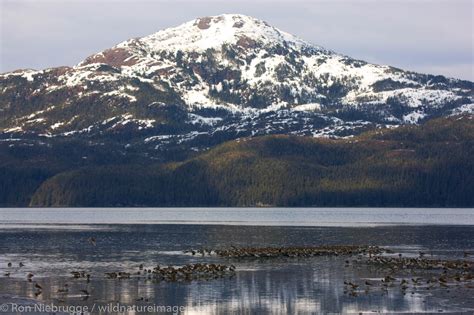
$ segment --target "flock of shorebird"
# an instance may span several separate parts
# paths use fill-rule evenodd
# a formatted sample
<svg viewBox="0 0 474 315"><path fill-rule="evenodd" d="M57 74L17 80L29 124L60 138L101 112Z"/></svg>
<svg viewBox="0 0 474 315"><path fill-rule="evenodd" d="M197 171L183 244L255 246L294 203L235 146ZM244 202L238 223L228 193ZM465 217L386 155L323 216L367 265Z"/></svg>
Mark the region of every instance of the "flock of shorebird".
<svg viewBox="0 0 474 315"><path fill-rule="evenodd" d="M222 249L211 249L207 248L183 251L192 255L215 255L221 257L262 259L279 257L284 258L301 258L319 256L357 256L356 265L375 266L383 270L386 275L378 280L367 279L360 282L344 280L344 293L354 297L363 293L367 294L374 291L374 288L379 287L382 292L387 292L389 288L399 287L404 296L410 288L413 295L417 289L450 288L462 286L469 288L474 288L473 280L474 262L466 259L471 255L468 251L463 252L464 260L457 260L427 259L425 252L419 252L417 257L403 257L402 253L395 257L390 257L394 252L389 249L376 246L362 246L351 245L347 246L288 247L233 247ZM412 274L429 271L429 277L425 278L412 276ZM345 260L345 268L351 265L349 260ZM394 277L399 274L400 280Z"/></svg>
<svg viewBox="0 0 474 315"><path fill-rule="evenodd" d="M355 260L352 262L356 265L375 266L377 271L387 275L381 279L371 280L367 280L363 283L357 283L354 281L344 281L344 293L355 297L362 293L368 294L378 287L384 293L388 292L389 288L399 288L404 296L410 291L412 295L418 290L422 290L445 289L447 293L451 289L463 287L469 289L474 289L474 261L463 259L452 260L425 258L426 253L420 251L418 257L404 257L401 253L398 257L376 256L372 256L365 260ZM470 253L464 252L464 258L469 257ZM346 268L351 263L346 259Z"/></svg>
<svg viewBox="0 0 474 315"><path fill-rule="evenodd" d="M419 257L403 257L400 253L398 257L388 256L394 253L388 249L375 246L341 245L302 247L293 246L287 247L233 247L214 249L205 248L187 250L183 253L194 255L222 257L236 259L304 258L318 256L358 256L354 261L345 260L345 267L360 265L374 266L384 271L386 275L380 279L367 279L360 282L344 280L344 293L354 297L364 293L368 294L378 287L385 293L390 288L399 287L404 295L411 288L413 295L415 289L420 288L431 289L435 287L450 288L460 284L468 288L474 288L474 262L466 259L471 253L464 252L464 260L452 260L430 259L425 258L426 253L419 252ZM115 271L105 272L104 277L111 280L120 280L134 278L156 281L173 282L217 279L234 276L237 268L233 265L228 265L209 263L195 263L178 267L174 266L163 267L159 265L149 268L140 263L135 271ZM44 288L37 282L33 280L35 275L29 271L26 275L27 281L32 283L35 297L41 296ZM73 279L82 279L89 283L91 279L91 274L85 271L70 271ZM426 278L401 275L406 272L413 274L420 271L429 271L430 276ZM57 289L57 293L66 296L71 287L66 283ZM22 269L25 265L22 261L16 265L8 261L7 265L8 269ZM91 293L86 285L86 288L78 290L83 299L88 299ZM92 237L87 240L92 246L96 246L97 240ZM12 270L4 273L4 277L10 277Z"/></svg>
<svg viewBox="0 0 474 315"><path fill-rule="evenodd" d="M33 283L33 287L35 290L35 294L34 292L35 297L37 297L42 294L43 288L39 283L33 281L34 274L30 272L26 274L26 277L27 281ZM10 269L15 268L13 264L14 263L8 262L7 265L8 269ZM20 269L26 266L25 265L23 262L19 262L17 266ZM10 277L11 273L11 271L8 271L4 273L5 278L6 277Z"/></svg>
<svg viewBox="0 0 474 315"><path fill-rule="evenodd" d="M278 257L289 258L323 256L355 255L360 254L372 256L391 251L377 246L342 245L329 245L325 246L321 246L301 247L297 246L285 247L238 247L232 246L228 248L220 249L211 249L205 248L201 249L184 251L184 253L191 253L193 256L199 254L203 256L208 255L216 255L221 257L236 258L273 258Z"/></svg>
<svg viewBox="0 0 474 315"><path fill-rule="evenodd" d="M142 277L148 280L171 282L184 281L209 280L234 276L236 268L233 264L229 266L220 264L214 264L196 263L178 267L172 266L162 267L158 265L151 269L145 268L143 264L138 265L136 272L107 272L104 274L106 279L129 279L133 277ZM34 295L37 297L41 295L43 291L43 287L37 282L33 280L35 275L29 271L26 276L27 281L31 282L35 291ZM70 273L73 279L85 279L86 283L90 283L91 275L84 271L71 271ZM65 295L69 294L69 284L65 283L62 287L58 288L57 293ZM87 288L79 290L84 299L87 299L91 294ZM12 272L6 272L3 276L9 277ZM8 268L14 268L10 261L7 265ZM19 268L24 267L24 263L19 263Z"/></svg>
<svg viewBox="0 0 474 315"><path fill-rule="evenodd" d="M195 264L190 264L180 267L169 266L165 267L158 265L151 269L145 268L143 264L139 264L139 269L136 273L122 272L108 272L104 275L109 279L129 279L134 276L143 276L148 280L164 281L169 282L200 280L207 280L221 278L227 276L233 276L236 268L234 265L209 264L197 263Z"/></svg>

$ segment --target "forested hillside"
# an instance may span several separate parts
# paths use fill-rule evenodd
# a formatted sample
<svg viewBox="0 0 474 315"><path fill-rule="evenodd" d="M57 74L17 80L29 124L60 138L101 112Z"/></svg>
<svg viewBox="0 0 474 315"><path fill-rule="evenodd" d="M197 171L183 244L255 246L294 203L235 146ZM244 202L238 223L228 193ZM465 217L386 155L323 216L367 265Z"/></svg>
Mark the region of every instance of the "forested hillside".
<svg viewBox="0 0 474 315"><path fill-rule="evenodd" d="M30 206L282 206L420 206L424 207L443 206L474 207L474 125L471 116L434 119L420 126L406 126L394 129L376 129L356 137L345 139L330 139L294 136L269 136L241 139L227 142L195 157L183 161L151 164L149 160L133 164L112 162L105 165L83 165L60 172L46 180L31 195ZM38 183L49 175L38 170L30 175ZM24 194L24 200L28 199L28 193L18 189Z"/></svg>

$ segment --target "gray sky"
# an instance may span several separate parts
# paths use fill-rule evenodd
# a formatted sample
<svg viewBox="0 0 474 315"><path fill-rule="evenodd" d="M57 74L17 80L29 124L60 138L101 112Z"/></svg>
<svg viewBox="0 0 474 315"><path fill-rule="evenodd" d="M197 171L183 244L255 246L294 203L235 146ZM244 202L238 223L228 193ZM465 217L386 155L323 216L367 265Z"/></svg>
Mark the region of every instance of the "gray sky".
<svg viewBox="0 0 474 315"><path fill-rule="evenodd" d="M197 17L227 13L237 13L249 15L262 19L279 28L316 44L349 56L375 63L387 64L408 70L444 75L474 81L473 65L474 25L473 20L474 0L327 0L323 1L211 0L202 1L166 0L0 0L0 73L21 68L39 69L56 66L76 64L88 56L129 38L147 35L167 27L172 27Z"/></svg>

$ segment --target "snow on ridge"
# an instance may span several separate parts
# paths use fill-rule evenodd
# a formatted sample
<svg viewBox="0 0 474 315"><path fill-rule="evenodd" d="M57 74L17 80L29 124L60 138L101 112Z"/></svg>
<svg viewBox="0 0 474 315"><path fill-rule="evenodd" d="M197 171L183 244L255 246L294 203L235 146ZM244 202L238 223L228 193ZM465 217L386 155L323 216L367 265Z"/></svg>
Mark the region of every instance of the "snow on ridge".
<svg viewBox="0 0 474 315"><path fill-rule="evenodd" d="M17 127L14 127L6 129L3 130L4 133L22 132L24 130L19 126L15 126Z"/></svg>
<svg viewBox="0 0 474 315"><path fill-rule="evenodd" d="M205 51L210 48L219 48L225 43L235 44L243 37L249 38L264 44L273 44L277 42L285 42L290 45L298 48L305 47L322 48L308 43L297 37L277 29L260 20L248 16L236 14L225 14L217 16L207 17L200 18L187 22L176 27L165 29L137 40L152 50L187 51ZM128 47L134 40L129 40L119 44L115 47L121 48Z"/></svg>
<svg viewBox="0 0 474 315"><path fill-rule="evenodd" d="M321 105L318 103L308 103L310 104L305 104L296 106L291 109L294 111L316 111L321 109Z"/></svg>
<svg viewBox="0 0 474 315"><path fill-rule="evenodd" d="M367 104L375 104L386 103L389 98L398 98L409 107L416 108L426 105L433 106L437 106L446 102L458 100L462 97L453 93L451 90L436 90L421 88L401 88L395 90L376 92L371 91L358 93L357 91L352 91L343 99L343 103L349 105L355 105L359 103L358 98L370 98L374 101L363 102Z"/></svg>
<svg viewBox="0 0 474 315"><path fill-rule="evenodd" d="M403 121L406 123L412 124L416 124L427 115L423 111L419 110L417 110L403 116Z"/></svg>
<svg viewBox="0 0 474 315"><path fill-rule="evenodd" d="M139 119L135 118L132 114L129 113L118 116L112 117L101 122L102 125L104 125L115 120L117 120L112 126L107 129L114 129L118 127L119 126L123 126L127 125L131 123L138 125L138 130L153 128L156 121L155 119Z"/></svg>
<svg viewBox="0 0 474 315"><path fill-rule="evenodd" d="M25 119L32 119L39 115L44 114L42 113L48 112L56 108L57 107L53 105L46 108L47 109L37 111L30 114L30 115L19 118L20 120Z"/></svg>
<svg viewBox="0 0 474 315"><path fill-rule="evenodd" d="M28 82L32 82L35 80L34 76L40 74L44 72L44 70L24 69L18 69L20 70L11 71L13 72L0 73L0 78L4 79L9 77L14 76L25 78Z"/></svg>
<svg viewBox="0 0 474 315"><path fill-rule="evenodd" d="M64 122L59 122L55 123L50 126L50 129L54 130L57 129L65 124Z"/></svg>
<svg viewBox="0 0 474 315"><path fill-rule="evenodd" d="M128 93L127 92L131 90L135 92L136 88L128 86L121 86L121 87L115 90L108 92L102 94L102 97L113 96L115 96L128 99L130 103L131 102L136 102L137 100L138 99L134 96Z"/></svg>
<svg viewBox="0 0 474 315"><path fill-rule="evenodd" d="M462 115L467 114L474 114L474 103L470 103L472 104L465 104L459 107L452 110L450 116Z"/></svg>
<svg viewBox="0 0 474 315"><path fill-rule="evenodd" d="M27 79L27 81L32 82L34 81L34 74L38 74L40 72L36 71L28 71L23 73L22 77Z"/></svg>
<svg viewBox="0 0 474 315"><path fill-rule="evenodd" d="M190 120L189 119L189 123L194 124L208 125L212 126L218 123L223 120L221 117L205 117L200 115L189 113L188 116Z"/></svg>
<svg viewBox="0 0 474 315"><path fill-rule="evenodd" d="M170 139L174 137L176 137L176 135L159 135L155 136L152 136L144 139L144 142L147 143L151 141L162 140L166 140Z"/></svg>

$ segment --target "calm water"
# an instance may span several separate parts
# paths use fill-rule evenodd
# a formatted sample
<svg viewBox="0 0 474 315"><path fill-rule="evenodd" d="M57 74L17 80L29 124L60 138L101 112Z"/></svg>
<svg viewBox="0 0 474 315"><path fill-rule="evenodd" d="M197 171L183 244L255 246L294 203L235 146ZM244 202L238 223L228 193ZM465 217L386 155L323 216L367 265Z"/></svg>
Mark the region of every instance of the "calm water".
<svg viewBox="0 0 474 315"><path fill-rule="evenodd" d="M441 288L428 291L423 288L411 288L405 296L397 287L384 292L374 288L356 297L344 293L344 281L376 281L386 275L380 270L354 264L346 265L347 257L320 257L293 259L233 259L184 254L183 250L206 247L247 246L307 246L347 244L376 245L388 247L406 256L416 256L422 251L433 257L464 259L463 251L474 252L474 209L116 209L0 209L0 303L52 303L60 305L104 305L108 303L186 306L184 314L289 314L383 312L474 312L474 289L462 286L447 290ZM237 268L236 275L232 278L186 283L156 283L140 278L125 280L105 280L103 273L109 271L137 271L140 263L152 269L156 264L180 266L192 262L234 264ZM74 270L85 270L91 274L91 282L71 279L69 272ZM43 286L43 293L36 297L33 285L25 280L28 272L35 273L35 281ZM67 282L70 292L66 295L57 292ZM91 298L85 299L80 293L84 288L91 292ZM97 247L88 243L88 237L96 237ZM7 268L7 262L13 262L14 268ZM16 265L21 261L26 265L20 268ZM3 277L4 272L11 272L10 277ZM142 298L149 301L135 301Z"/></svg>
<svg viewBox="0 0 474 315"><path fill-rule="evenodd" d="M407 225L474 225L474 209L461 209L457 208L447 209L405 208L302 208L295 209L277 208L164 208L157 209L149 208L140 208L100 209L85 208L63 209L59 208L49 209L16 209L0 209L0 223L2 228L12 227L14 223L27 224L35 224L37 228L42 224L207 224L245 225L308 226L354 226Z"/></svg>

